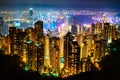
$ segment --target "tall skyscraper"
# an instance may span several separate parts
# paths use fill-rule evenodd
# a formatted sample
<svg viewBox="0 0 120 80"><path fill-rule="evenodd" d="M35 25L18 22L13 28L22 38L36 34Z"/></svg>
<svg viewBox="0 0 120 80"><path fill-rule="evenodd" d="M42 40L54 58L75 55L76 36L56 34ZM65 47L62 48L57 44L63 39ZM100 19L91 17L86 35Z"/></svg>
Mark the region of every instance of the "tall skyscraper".
<svg viewBox="0 0 120 80"><path fill-rule="evenodd" d="M2 34L3 29L3 25L4 21L2 17L0 17L0 34Z"/></svg>
<svg viewBox="0 0 120 80"><path fill-rule="evenodd" d="M32 16L33 16L33 8L30 8L29 11L29 15Z"/></svg>
<svg viewBox="0 0 120 80"><path fill-rule="evenodd" d="M77 34L77 28L76 23L76 19L77 18L73 17L73 25L71 27L71 33L75 35Z"/></svg>
<svg viewBox="0 0 120 80"><path fill-rule="evenodd" d="M108 23L104 23L104 40L108 41L106 40L108 40L109 32L110 24Z"/></svg>
<svg viewBox="0 0 120 80"><path fill-rule="evenodd" d="M33 8L30 8L29 11L29 15L30 23L30 27L34 26L33 25Z"/></svg>
<svg viewBox="0 0 120 80"><path fill-rule="evenodd" d="M71 66L69 59L70 61L70 54L72 50L71 43L73 39L73 37L71 33L69 32L68 32L65 37L64 40L64 67L66 70L70 69L70 65Z"/></svg>
<svg viewBox="0 0 120 80"><path fill-rule="evenodd" d="M92 28L92 36L94 34L95 30L95 24L93 23L91 24Z"/></svg>

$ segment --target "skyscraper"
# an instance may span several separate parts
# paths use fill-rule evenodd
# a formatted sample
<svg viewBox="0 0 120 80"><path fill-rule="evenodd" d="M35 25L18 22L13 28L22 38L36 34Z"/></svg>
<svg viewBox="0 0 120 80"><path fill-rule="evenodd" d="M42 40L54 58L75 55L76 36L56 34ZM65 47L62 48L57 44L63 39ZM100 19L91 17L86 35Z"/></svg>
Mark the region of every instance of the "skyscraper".
<svg viewBox="0 0 120 80"><path fill-rule="evenodd" d="M35 30L35 37L36 41L40 41L40 38L44 37L43 36L43 21L38 21L34 24Z"/></svg>
<svg viewBox="0 0 120 80"><path fill-rule="evenodd" d="M15 36L16 28L14 27L9 27L10 40L10 54L12 55L16 54L14 53L15 49L15 45L14 47L15 43Z"/></svg>
<svg viewBox="0 0 120 80"><path fill-rule="evenodd" d="M71 66L69 59L70 61L70 54L72 50L71 41L72 43L73 38L72 34L69 32L68 32L65 37L64 40L64 67L66 70L70 69L70 64Z"/></svg>
<svg viewBox="0 0 120 80"><path fill-rule="evenodd" d="M75 35L77 34L77 28L76 23L76 19L77 18L73 17L73 25L71 27L71 33Z"/></svg>
<svg viewBox="0 0 120 80"><path fill-rule="evenodd" d="M2 17L0 17L0 34L2 34L3 29L3 25L4 21Z"/></svg>
<svg viewBox="0 0 120 80"><path fill-rule="evenodd" d="M31 70L36 70L36 65L37 67L36 62L35 48L34 41L30 40L28 40L26 41L27 47L26 47L27 61L28 69Z"/></svg>
<svg viewBox="0 0 120 80"><path fill-rule="evenodd" d="M30 27L34 26L33 25L33 8L30 8L29 11L29 15L30 23Z"/></svg>
<svg viewBox="0 0 120 80"><path fill-rule="evenodd" d="M71 57L72 55L70 62L71 60L71 69L74 69L72 70L73 74L78 74L79 73L80 59L80 47L77 41L72 41L72 48Z"/></svg>
<svg viewBox="0 0 120 80"><path fill-rule="evenodd" d="M50 56L50 60L51 66L53 70L53 71L60 72L60 55L59 42L60 41L59 38L54 37L50 39L50 44L51 42L50 47L50 53L51 51Z"/></svg>
<svg viewBox="0 0 120 80"><path fill-rule="evenodd" d="M36 64L37 66L36 67L37 67L37 71L42 72L42 69L45 63L45 59L44 58L45 57L45 53L46 51L49 51L49 40L47 36L45 37L43 36L43 21L38 21L34 24L35 29L34 29L34 33L35 34L34 37L35 37L35 41L34 42L35 42L35 50L36 50L36 54L38 54L36 55L36 59L37 61L36 61ZM45 51L45 49L48 49ZM45 42L46 40L47 42ZM47 38L46 37L47 37ZM48 41L47 40L48 40ZM49 60L48 61L49 61Z"/></svg>
<svg viewBox="0 0 120 80"><path fill-rule="evenodd" d="M32 16L33 16L33 8L30 8L29 11L29 15Z"/></svg>
<svg viewBox="0 0 120 80"><path fill-rule="evenodd" d="M44 44L40 43L36 43L35 46L36 58L36 67L38 72L42 73L42 69L44 65ZM34 53L34 55L35 55L35 54Z"/></svg>

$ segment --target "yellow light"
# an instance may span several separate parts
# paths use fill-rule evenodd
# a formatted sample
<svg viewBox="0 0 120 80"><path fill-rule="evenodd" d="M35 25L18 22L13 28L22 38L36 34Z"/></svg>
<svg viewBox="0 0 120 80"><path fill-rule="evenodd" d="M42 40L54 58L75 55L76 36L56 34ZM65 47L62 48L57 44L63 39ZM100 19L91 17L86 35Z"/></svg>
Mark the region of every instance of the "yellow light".
<svg viewBox="0 0 120 80"><path fill-rule="evenodd" d="M110 37L108 40L108 43L112 43L112 39Z"/></svg>
<svg viewBox="0 0 120 80"><path fill-rule="evenodd" d="M83 43L79 46L84 47L84 43Z"/></svg>

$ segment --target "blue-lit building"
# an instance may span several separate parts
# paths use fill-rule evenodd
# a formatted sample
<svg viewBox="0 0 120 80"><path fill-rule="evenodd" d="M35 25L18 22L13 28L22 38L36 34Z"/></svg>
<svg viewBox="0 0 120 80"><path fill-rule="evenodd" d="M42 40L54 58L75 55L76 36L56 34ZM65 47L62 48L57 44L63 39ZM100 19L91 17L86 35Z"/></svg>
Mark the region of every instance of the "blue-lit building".
<svg viewBox="0 0 120 80"><path fill-rule="evenodd" d="M33 8L30 8L29 11L29 15L32 16L33 16Z"/></svg>
<svg viewBox="0 0 120 80"><path fill-rule="evenodd" d="M30 26L31 28L33 25L33 8L30 8L29 10L29 14Z"/></svg>

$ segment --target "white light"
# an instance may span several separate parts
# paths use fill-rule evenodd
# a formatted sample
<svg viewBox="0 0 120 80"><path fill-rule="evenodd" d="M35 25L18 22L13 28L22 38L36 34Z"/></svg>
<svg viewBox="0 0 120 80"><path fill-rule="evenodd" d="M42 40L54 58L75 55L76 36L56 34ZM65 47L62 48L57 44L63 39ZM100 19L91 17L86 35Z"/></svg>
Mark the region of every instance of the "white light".
<svg viewBox="0 0 120 80"><path fill-rule="evenodd" d="M103 14L104 18L106 15L107 14Z"/></svg>
<svg viewBox="0 0 120 80"><path fill-rule="evenodd" d="M65 26L65 24L62 24L62 26Z"/></svg>
<svg viewBox="0 0 120 80"><path fill-rule="evenodd" d="M33 10L33 8L30 8L30 10Z"/></svg>

